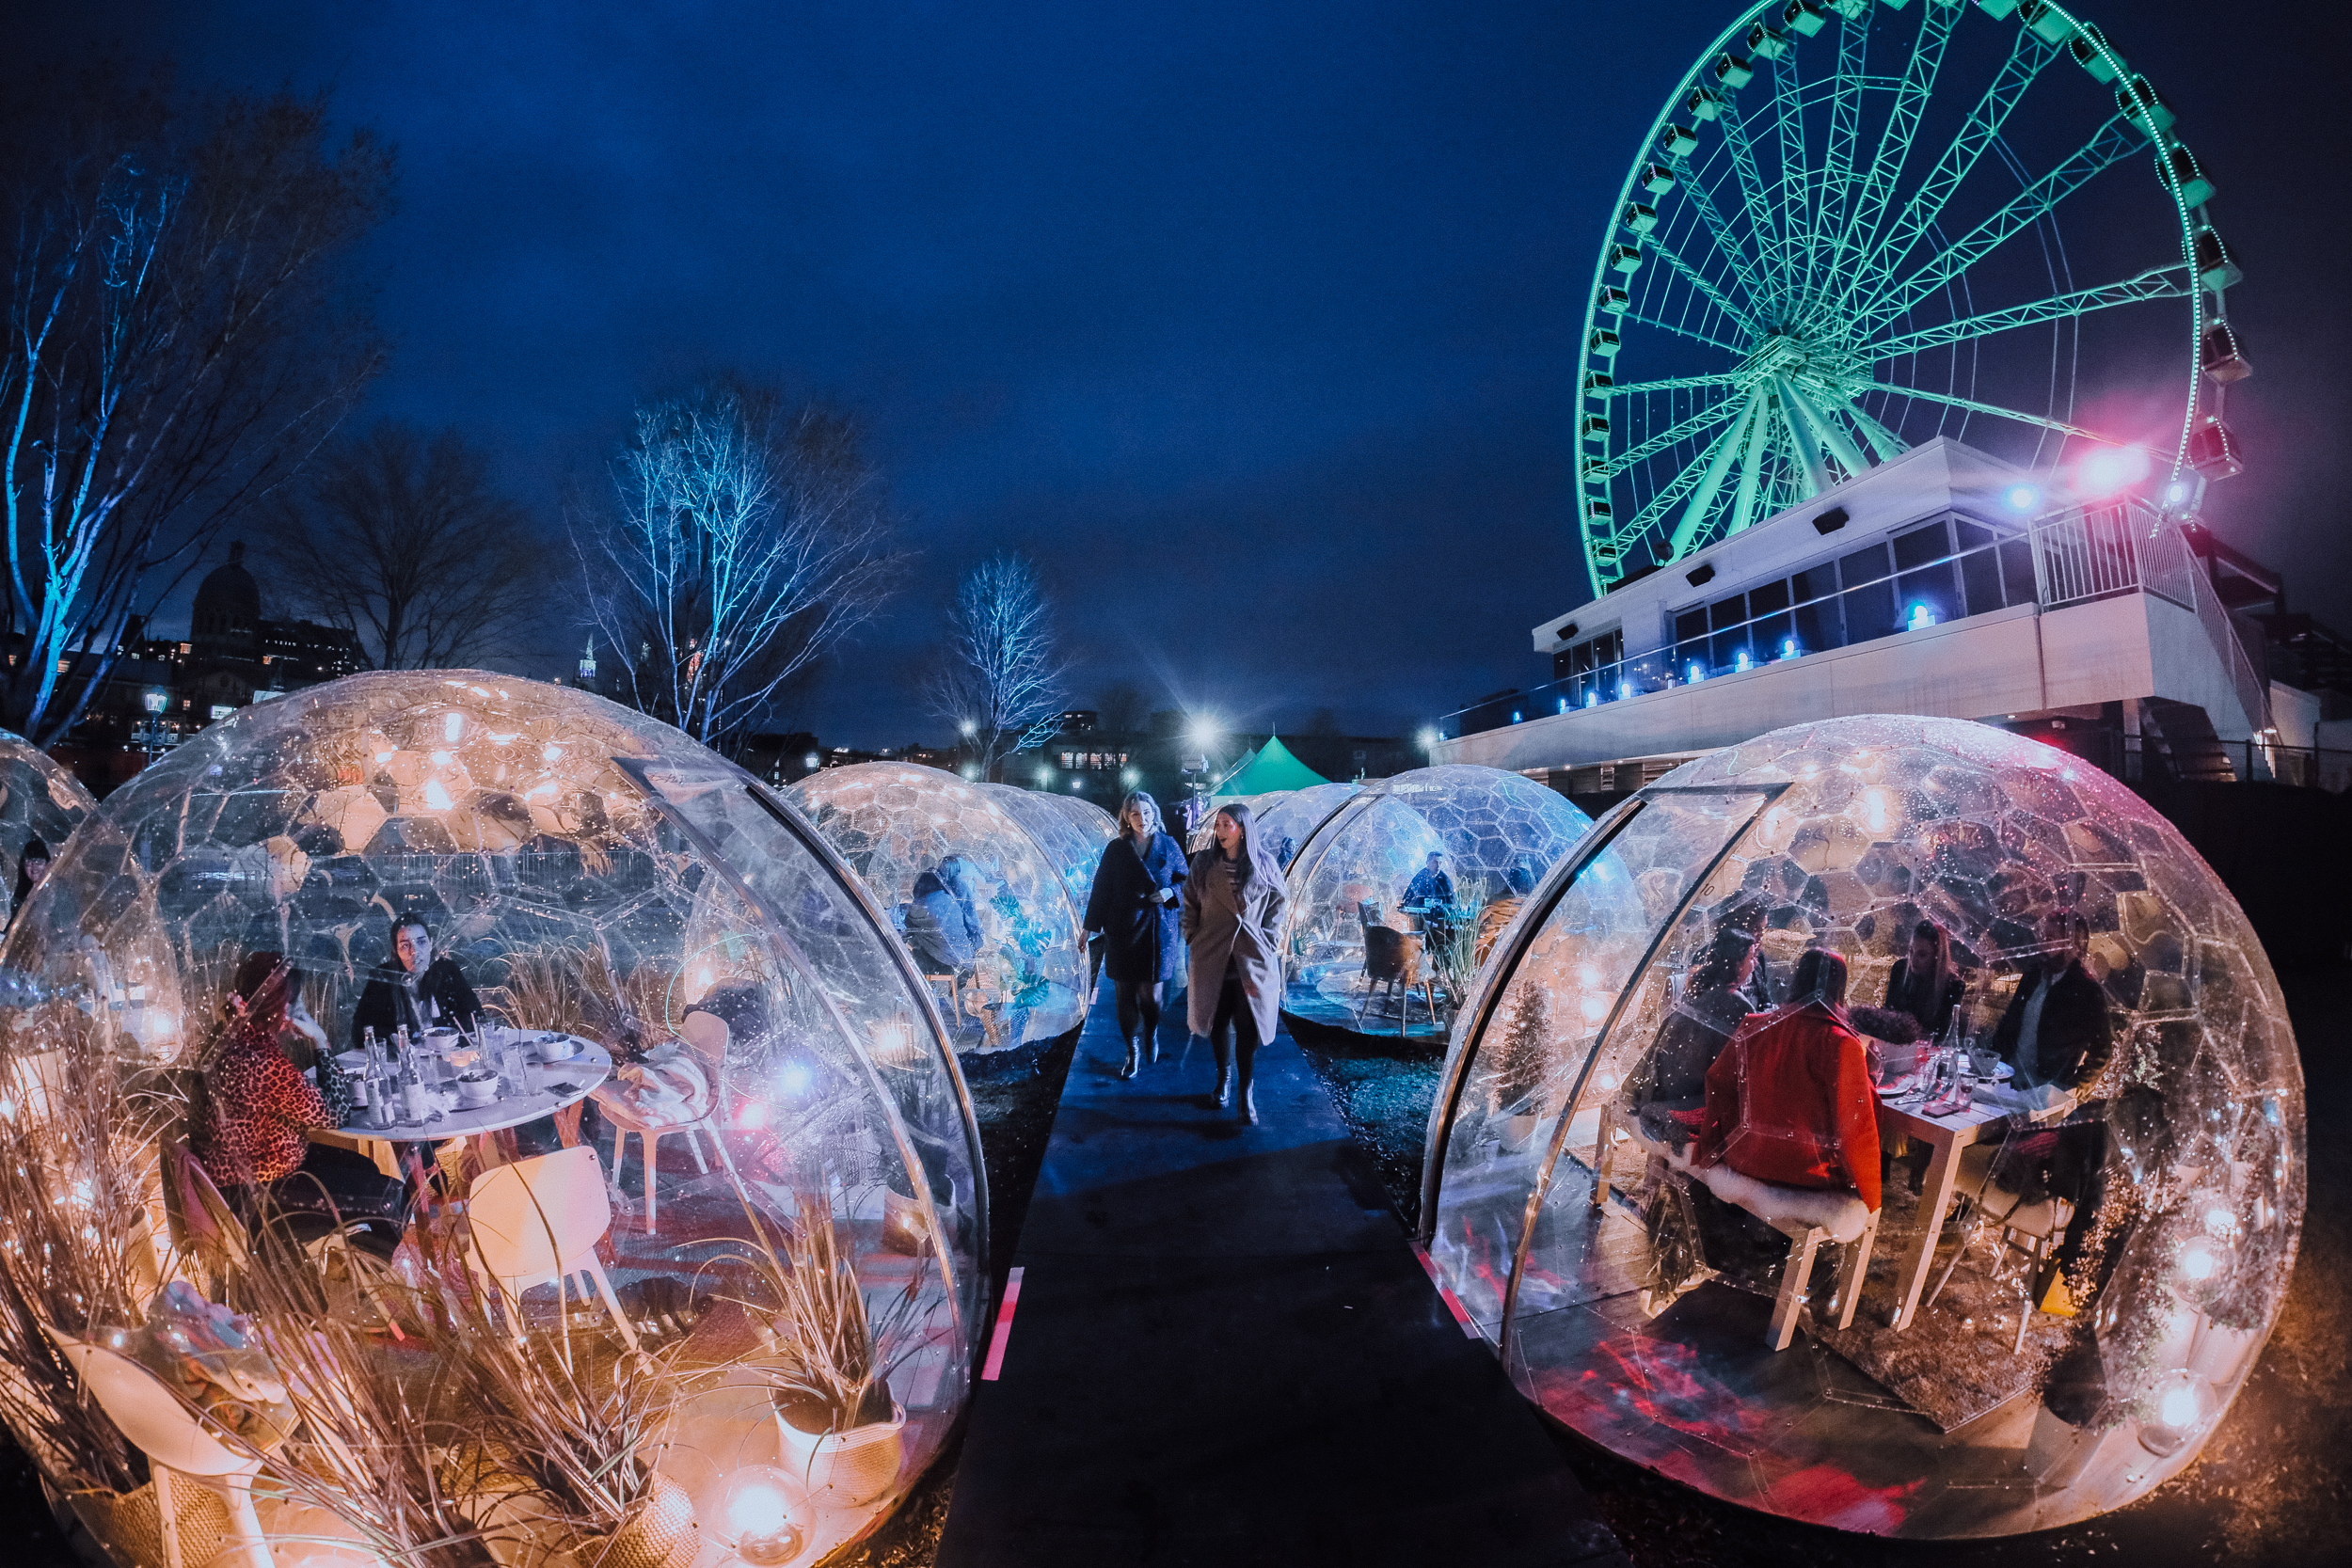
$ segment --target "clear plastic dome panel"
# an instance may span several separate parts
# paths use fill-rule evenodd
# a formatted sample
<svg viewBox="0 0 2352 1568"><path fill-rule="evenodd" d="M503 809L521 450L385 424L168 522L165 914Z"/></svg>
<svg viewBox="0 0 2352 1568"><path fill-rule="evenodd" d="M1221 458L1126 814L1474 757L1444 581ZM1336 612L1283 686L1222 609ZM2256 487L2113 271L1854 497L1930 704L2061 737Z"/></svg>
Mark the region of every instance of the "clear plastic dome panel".
<svg viewBox="0 0 2352 1568"><path fill-rule="evenodd" d="M1445 766L1398 774L1346 800L1295 853L1288 868L1290 897L1285 1008L1320 1022L1354 1022L1387 968L1366 960L1369 941L1394 948L1399 980L1419 989L1433 1028L1440 990L1449 1004L1465 993L1478 968L1482 925L1491 938L1490 909L1507 916L1591 823L1588 817L1562 796L1519 775L1479 767ZM1397 933L1395 943L1366 935L1375 927ZM1404 1029L1412 1002L1405 1001L1398 1019Z"/></svg>
<svg viewBox="0 0 2352 1568"><path fill-rule="evenodd" d="M821 770L798 782L786 792L853 869L902 935L956 1030L959 1050L990 1053L1056 1037L1077 1025L1087 1010L1079 922L1063 871L1012 814L996 786L972 783L934 768L879 762Z"/></svg>
<svg viewBox="0 0 2352 1568"><path fill-rule="evenodd" d="M1840 1528L1908 1536L1987 1535L2049 1528L2127 1503L2187 1464L2252 1364L2286 1286L2303 1206L2301 1079L2282 999L2244 913L2176 832L2124 785L2053 749L1962 721L1875 717L1783 730L1687 765L1622 806L1543 889L1502 944L1454 1037L1432 1127L1425 1204L1434 1259L1522 1387L1556 1418L1639 1462L1749 1506ZM1841 1011L1786 1008L1809 949L1836 953L1848 971ZM1757 1064L1836 1060L1859 1076L1865 1106L1821 1099L1805 1069ZM1766 1146L1832 1162L1799 1170Z"/></svg>
<svg viewBox="0 0 2352 1568"><path fill-rule="evenodd" d="M83 785L43 752L13 734L0 730L0 925L13 915L15 884L23 852L30 841L40 840L55 857L82 819L96 807L96 801Z"/></svg>
<svg viewBox="0 0 2352 1568"><path fill-rule="evenodd" d="M717 1522L727 1488L748 1475L775 1487L820 1556L876 1524L933 1456L966 1400L986 1230L977 1132L940 1018L876 908L818 834L739 770L667 727L583 693L485 673L359 675L248 709L177 748L87 819L9 936L5 960L46 998L6 1017L7 1117L33 1159L15 1168L0 1259L20 1292L69 1334L137 1336L167 1282L246 1310L303 1387L345 1389L260 1461L283 1488L261 1524L289 1540L323 1529L388 1556L455 1528L448 1433L473 1433L500 1476L543 1486L531 1422L565 1395L532 1359L483 1358L509 1327L602 1388L618 1373L672 1434L658 1465L621 1488ZM413 1121L382 1128L354 1114L308 1136L369 1161L413 1148L432 1179L385 1265L326 1250L207 1138L204 1104L242 1123L255 1106L213 1094L232 974L257 952L286 954L328 1052L351 1046L369 985L394 984L392 917L417 915L482 1007L427 1051ZM870 1304L888 1392L841 1421L877 1434L854 1483L815 1463L779 1403L832 1320L793 1305L793 1270L831 1268ZM12 1423L68 1437L38 1447L61 1491L129 1490L71 1388L42 1382L53 1360L10 1318L0 1344L22 1373L0 1393ZM602 1285L567 1307L554 1275L516 1265L512 1299L485 1295L472 1263L507 1273L493 1212L518 1193L522 1210L594 1229ZM408 1449L344 1425L424 1367L435 1372ZM390 1457L362 1475L346 1464L354 1441ZM227 1208L188 1207L195 1181L231 1195ZM69 1264L50 1232L70 1220L82 1244Z"/></svg>
<svg viewBox="0 0 2352 1568"><path fill-rule="evenodd" d="M1339 809L1363 787L1352 783L1331 783L1286 792L1267 804L1263 813L1256 813L1258 830L1274 851L1278 863L1287 869L1298 851Z"/></svg>

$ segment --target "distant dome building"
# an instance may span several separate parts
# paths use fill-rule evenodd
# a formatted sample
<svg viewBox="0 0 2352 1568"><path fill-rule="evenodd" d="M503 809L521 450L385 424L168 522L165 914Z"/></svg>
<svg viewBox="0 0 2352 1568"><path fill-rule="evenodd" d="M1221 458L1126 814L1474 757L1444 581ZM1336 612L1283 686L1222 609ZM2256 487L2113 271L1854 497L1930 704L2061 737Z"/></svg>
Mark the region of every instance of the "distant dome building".
<svg viewBox="0 0 2352 1568"><path fill-rule="evenodd" d="M244 564L245 546L241 541L230 543L228 562L205 576L195 594L191 622L191 638L197 657L258 660L262 601L258 582Z"/></svg>

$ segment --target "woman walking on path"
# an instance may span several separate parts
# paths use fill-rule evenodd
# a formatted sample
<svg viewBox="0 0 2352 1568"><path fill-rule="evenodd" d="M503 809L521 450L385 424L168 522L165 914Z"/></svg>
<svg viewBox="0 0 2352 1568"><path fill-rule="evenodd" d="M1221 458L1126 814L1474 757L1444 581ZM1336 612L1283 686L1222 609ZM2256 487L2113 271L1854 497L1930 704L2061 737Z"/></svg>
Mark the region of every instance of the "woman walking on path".
<svg viewBox="0 0 2352 1568"><path fill-rule="evenodd" d="M1235 802L1222 807L1213 819L1214 846L1193 857L1184 885L1182 931L1190 944L1188 1020L1192 1033L1209 1036L1219 1069L1216 1104L1225 1106L1233 1083L1235 1030L1238 1026L1239 1117L1256 1124L1252 1082L1255 1051L1277 1033L1283 977L1280 941L1286 904L1285 880L1269 849L1256 842L1248 806Z"/></svg>
<svg viewBox="0 0 2352 1568"><path fill-rule="evenodd" d="M1162 830L1160 813L1152 796L1138 791L1126 796L1119 814L1122 832L1104 851L1094 878L1084 922L1087 930L1104 935L1104 964L1115 984L1117 1019L1127 1052L1120 1078L1134 1078L1142 1058L1155 1063L1163 986L1178 974L1177 887L1187 872L1182 847Z"/></svg>

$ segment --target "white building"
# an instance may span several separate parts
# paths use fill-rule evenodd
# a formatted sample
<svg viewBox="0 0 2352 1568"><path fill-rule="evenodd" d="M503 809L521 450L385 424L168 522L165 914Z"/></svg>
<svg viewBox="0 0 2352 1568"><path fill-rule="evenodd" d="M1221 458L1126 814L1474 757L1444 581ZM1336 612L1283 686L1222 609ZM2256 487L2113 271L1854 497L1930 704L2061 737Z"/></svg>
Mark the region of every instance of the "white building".
<svg viewBox="0 0 2352 1568"><path fill-rule="evenodd" d="M2230 595L2173 519L2138 499L2086 502L2052 491L2050 480L1941 437L1533 629L1534 649L1554 657L1551 685L1485 702L1449 721L1434 760L1478 763L1544 776L1576 791L1633 788L1684 759L1796 721L1891 711L1991 721L2039 733L2103 725L2135 753L2164 754L2174 770L2194 777L2264 772L2262 740L2275 740L2272 696L2231 623L2229 598L2276 597L2279 586L2249 562L2235 562L2241 594ZM2289 723L2302 717L2294 693L2280 690Z"/></svg>

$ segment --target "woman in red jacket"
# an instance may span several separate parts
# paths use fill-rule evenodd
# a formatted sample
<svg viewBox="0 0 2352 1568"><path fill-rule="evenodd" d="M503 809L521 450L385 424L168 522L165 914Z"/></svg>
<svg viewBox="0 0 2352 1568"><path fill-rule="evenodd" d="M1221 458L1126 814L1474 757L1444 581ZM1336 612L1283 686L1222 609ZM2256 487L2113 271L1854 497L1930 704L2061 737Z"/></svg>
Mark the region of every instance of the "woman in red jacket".
<svg viewBox="0 0 2352 1568"><path fill-rule="evenodd" d="M1747 1018L1706 1075L1707 1103L1693 1164L1724 1164L1755 1180L1790 1187L1853 1191L1873 1212L1881 1204L1880 1145L1865 1045L1847 1023L1844 1007L1848 968L1839 954L1817 947L1801 955L1787 1006Z"/></svg>

